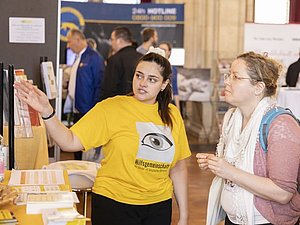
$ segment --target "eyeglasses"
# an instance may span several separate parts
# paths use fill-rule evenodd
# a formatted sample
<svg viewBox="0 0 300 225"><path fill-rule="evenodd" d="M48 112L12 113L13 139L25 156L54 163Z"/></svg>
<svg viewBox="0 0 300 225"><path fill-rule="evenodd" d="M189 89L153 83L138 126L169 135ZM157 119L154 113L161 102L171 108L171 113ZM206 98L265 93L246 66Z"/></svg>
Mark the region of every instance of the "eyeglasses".
<svg viewBox="0 0 300 225"><path fill-rule="evenodd" d="M242 79L254 80L251 78L239 77L234 74L235 73L229 73L231 74L227 73L222 76L224 76L224 80L230 79L234 81L235 80L244 80Z"/></svg>

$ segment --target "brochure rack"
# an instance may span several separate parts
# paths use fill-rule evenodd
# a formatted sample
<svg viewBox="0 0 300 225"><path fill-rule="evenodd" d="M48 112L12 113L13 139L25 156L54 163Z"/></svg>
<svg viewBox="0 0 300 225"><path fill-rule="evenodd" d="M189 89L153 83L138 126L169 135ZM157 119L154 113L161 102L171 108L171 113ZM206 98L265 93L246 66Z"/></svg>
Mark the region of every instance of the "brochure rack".
<svg viewBox="0 0 300 225"><path fill-rule="evenodd" d="M15 158L14 149L14 86L13 88L14 80L14 67L11 63L9 66L8 73L8 83L9 95L8 99L9 103L9 109L8 126L9 134L8 132L8 136L9 142L8 140L9 150L9 170L12 170L14 167L14 156ZM3 124L4 126L3 119L3 99L4 89L3 91L4 83L4 69L3 62L0 62L0 97L1 95L0 102L0 133L2 137L3 135Z"/></svg>
<svg viewBox="0 0 300 225"><path fill-rule="evenodd" d="M13 88L14 80L14 67L11 63L9 66L8 72L9 98L9 117L8 122L9 136L8 134L9 140L9 170L12 170L14 167L14 124L14 86Z"/></svg>

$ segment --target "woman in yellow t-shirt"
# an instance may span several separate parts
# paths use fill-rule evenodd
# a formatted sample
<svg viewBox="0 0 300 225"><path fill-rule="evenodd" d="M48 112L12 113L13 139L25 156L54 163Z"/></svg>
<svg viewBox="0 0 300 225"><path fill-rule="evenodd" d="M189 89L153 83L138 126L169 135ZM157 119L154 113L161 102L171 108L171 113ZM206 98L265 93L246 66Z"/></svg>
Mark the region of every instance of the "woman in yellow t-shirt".
<svg viewBox="0 0 300 225"><path fill-rule="evenodd" d="M177 225L188 225L187 180L187 168L185 160L191 154L189 149L183 121L177 108L171 104L172 92L170 83L171 67L169 61L155 50L142 57L138 62L133 79L133 94L126 96L118 96L101 101L70 129L66 128L57 118L53 109L44 93L26 81L15 83L18 98L32 107L39 112L44 120L49 133L62 150L72 152L90 149L101 145L104 156L93 187L92 202L92 224L103 225L171 225L172 196L173 192L179 207L180 217Z"/></svg>

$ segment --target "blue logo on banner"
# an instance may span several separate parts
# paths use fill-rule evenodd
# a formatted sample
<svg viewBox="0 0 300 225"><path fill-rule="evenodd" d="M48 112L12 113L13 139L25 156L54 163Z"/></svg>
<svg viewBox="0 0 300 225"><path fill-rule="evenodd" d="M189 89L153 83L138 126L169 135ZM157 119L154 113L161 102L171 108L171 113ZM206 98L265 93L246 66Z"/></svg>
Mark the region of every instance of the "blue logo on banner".
<svg viewBox="0 0 300 225"><path fill-rule="evenodd" d="M61 22L60 37L61 41L67 42L67 34L69 31L70 30L75 28L80 30L83 31L85 25L85 21L84 18L81 13L77 10L71 7L65 7L61 8Z"/></svg>

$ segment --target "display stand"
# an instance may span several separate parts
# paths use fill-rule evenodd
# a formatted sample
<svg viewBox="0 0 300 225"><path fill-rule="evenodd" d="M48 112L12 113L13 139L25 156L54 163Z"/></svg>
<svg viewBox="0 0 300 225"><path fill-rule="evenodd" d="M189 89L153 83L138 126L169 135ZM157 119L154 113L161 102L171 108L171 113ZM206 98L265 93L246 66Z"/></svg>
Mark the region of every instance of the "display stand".
<svg viewBox="0 0 300 225"><path fill-rule="evenodd" d="M216 115L219 128L220 128L225 114L229 107L229 104L225 102L225 93L224 74L229 73L230 71L230 67L233 60L234 59L219 59L218 62L218 86L217 84L218 89L217 98L218 96L217 103L217 108Z"/></svg>
<svg viewBox="0 0 300 225"><path fill-rule="evenodd" d="M57 119L61 121L62 116L62 92L63 74L63 69L61 68L60 67L59 72L56 76L56 81L58 89L58 95L55 102L56 113ZM60 160L60 149L58 145L56 144L55 143L54 150L54 156L53 161L50 157L50 162L55 162Z"/></svg>
<svg viewBox="0 0 300 225"><path fill-rule="evenodd" d="M9 117L8 121L9 135L8 134L9 140L9 170L11 170L15 167L14 156L15 156L14 149L14 86L13 88L14 80L14 66L11 64L9 65L8 76L9 102Z"/></svg>
<svg viewBox="0 0 300 225"><path fill-rule="evenodd" d="M9 66L8 73L8 84L9 94L8 98L9 102L9 107L8 128L9 131L8 134L9 156L9 170L13 169L15 165L14 156L15 158L14 149L14 86L13 88L14 80L14 67L11 63ZM3 124L4 126L3 119L3 98L4 90L3 92L4 82L4 71L3 62L1 62L0 65L0 87L1 85L0 93L1 97L0 104L0 115L1 113L0 120L1 132L1 136L3 136Z"/></svg>
<svg viewBox="0 0 300 225"><path fill-rule="evenodd" d="M224 80L224 74L229 72L230 70L230 66L233 59L219 59L216 63L216 74L215 78L212 83L213 83L213 89L211 98L212 108L212 129L210 133L210 138L211 142L215 141L217 143L220 135L221 127L223 119L225 113L228 109L229 105L224 101L224 87L225 89Z"/></svg>
<svg viewBox="0 0 300 225"><path fill-rule="evenodd" d="M18 137L15 125L15 110L17 110L14 105L15 101L14 89L13 85L15 80L15 71L13 65L9 65L8 76L5 76L6 72L3 68L3 63L0 63L1 88L0 93L2 99L4 92L4 88L8 89L8 102L6 103L8 107L8 119L7 117L8 127L4 122L3 113L4 103L0 101L1 127L1 134L3 137L3 146L8 146L8 155L7 166L6 168L10 170L15 169L39 169L43 166L49 164L47 144L46 133L45 125L42 123L36 126L32 126L33 137L30 138L26 137ZM8 79L8 82L5 82L4 79ZM6 87L5 88L4 84L5 83ZM38 118L39 121L39 115Z"/></svg>
<svg viewBox="0 0 300 225"><path fill-rule="evenodd" d="M3 83L4 71L3 62L0 62L0 135L3 136L3 124L4 126L3 121L3 92L4 94L3 87Z"/></svg>

